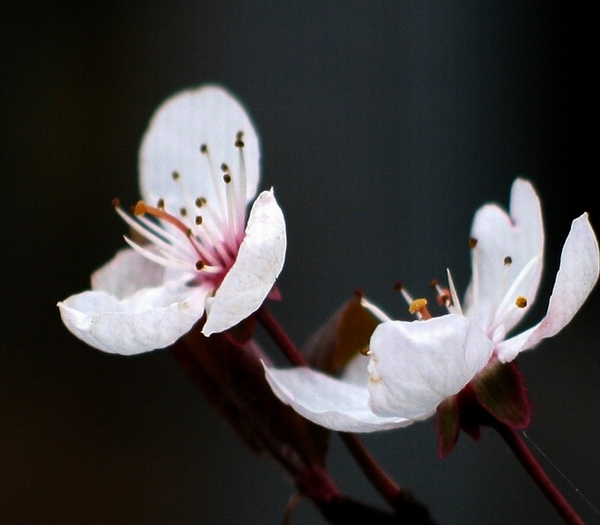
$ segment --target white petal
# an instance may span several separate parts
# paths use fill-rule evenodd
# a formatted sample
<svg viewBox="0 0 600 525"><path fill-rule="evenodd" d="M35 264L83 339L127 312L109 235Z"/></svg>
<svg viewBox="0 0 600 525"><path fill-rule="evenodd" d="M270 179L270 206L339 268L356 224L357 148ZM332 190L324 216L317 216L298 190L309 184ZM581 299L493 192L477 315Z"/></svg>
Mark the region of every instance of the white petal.
<svg viewBox="0 0 600 525"><path fill-rule="evenodd" d="M261 192L251 210L246 231L235 262L217 290L214 297L207 304L207 321L202 331L206 335L223 331L237 324L259 308L271 290L283 266L286 248L286 234L284 217L272 191Z"/></svg>
<svg viewBox="0 0 600 525"><path fill-rule="evenodd" d="M371 398L371 407L376 414L383 416L394 416L412 419L424 419L434 412L438 404L446 398L459 392L487 363L493 351L493 344L477 326L464 316L452 314L428 320L410 322L394 321L383 323L377 327L371 339L370 348L371 360L369 364L370 377L368 385Z"/></svg>
<svg viewBox="0 0 600 525"><path fill-rule="evenodd" d="M588 219L588 214L584 214L574 221L562 251L560 265L549 304L547 313L543 320L535 326L520 334L499 344L496 351L500 360L504 362L513 360L520 351L530 349L536 345L543 339L554 335L567 325L584 302L596 283L599 272L599 254L598 243Z"/></svg>
<svg viewBox="0 0 600 525"><path fill-rule="evenodd" d="M141 353L168 346L191 329L193 325L203 314L207 289L199 287L187 287L176 281L169 281L160 287L144 288L127 297L119 299L103 291L88 291L72 296L58 304L63 322L72 333L90 345L105 352L129 355Z"/></svg>
<svg viewBox="0 0 600 525"><path fill-rule="evenodd" d="M131 295L141 289L159 286L163 283L165 276L165 268L149 260L132 249L123 249L116 253L115 257L94 273L91 278L92 290L103 291L117 298L121 299Z"/></svg>
<svg viewBox="0 0 600 525"><path fill-rule="evenodd" d="M345 366L341 377L343 381L349 383L361 386L366 386L369 378L368 364L370 360L364 355L359 353L352 359Z"/></svg>
<svg viewBox="0 0 600 525"><path fill-rule="evenodd" d="M532 305L538 288L541 276L544 245L544 236L540 202L532 185L525 180L517 179L512 185L510 205L510 215L497 205L489 204L479 209L474 218L471 235L478 242L473 251L473 279L466 294L465 307L466 315L472 319L476 319L482 328L492 326L501 317L507 332L520 321L527 310L512 308L508 311L498 311L499 306L517 278L521 277L517 294L504 303L512 305L518 295L524 295ZM509 266L505 264L505 257L510 257L512 262ZM533 260L534 264L528 266Z"/></svg>
<svg viewBox="0 0 600 525"><path fill-rule="evenodd" d="M369 394L366 386L359 386L343 382L316 371L304 367L282 370L271 368L265 366L266 378L274 392L283 402L290 405L305 418L327 428L338 431L351 432L369 432L396 428L409 425L412 421L395 417L381 417L376 415L370 410L368 402Z"/></svg>
<svg viewBox="0 0 600 525"><path fill-rule="evenodd" d="M259 147L257 135L249 118L241 104L230 94L220 86L208 85L195 89L183 91L171 97L159 107L152 118L141 145L139 163L141 193L144 200L153 205L162 197L170 209L178 209L189 204L183 200L179 187L172 179L172 173L177 171L190 198L204 197L213 202L216 198L215 183L222 184L221 164L225 162L230 168L233 176L239 176L240 170L239 149L235 147L236 135L239 131L243 132L245 166L246 170L246 202L250 201L256 193L259 177ZM210 169L209 157L200 153L200 146L207 145L214 170ZM214 207L222 209L223 202Z"/></svg>

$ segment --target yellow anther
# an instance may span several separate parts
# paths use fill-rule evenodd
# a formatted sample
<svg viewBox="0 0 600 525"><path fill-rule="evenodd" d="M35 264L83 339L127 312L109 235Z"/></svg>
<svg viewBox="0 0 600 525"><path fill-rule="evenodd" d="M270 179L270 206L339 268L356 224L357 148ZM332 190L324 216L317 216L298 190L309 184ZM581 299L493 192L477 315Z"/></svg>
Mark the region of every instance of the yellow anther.
<svg viewBox="0 0 600 525"><path fill-rule="evenodd" d="M524 296L520 296L515 300L515 304L518 308L522 309L526 307L528 303L526 298Z"/></svg>
<svg viewBox="0 0 600 525"><path fill-rule="evenodd" d="M413 314L420 312L425 309L427 304L427 300L425 298L421 298L419 299L415 299L409 306L409 311L412 315Z"/></svg>
<svg viewBox="0 0 600 525"><path fill-rule="evenodd" d="M139 216L141 216L148 212L148 206L142 201L138 201L135 206L134 209L134 215Z"/></svg>

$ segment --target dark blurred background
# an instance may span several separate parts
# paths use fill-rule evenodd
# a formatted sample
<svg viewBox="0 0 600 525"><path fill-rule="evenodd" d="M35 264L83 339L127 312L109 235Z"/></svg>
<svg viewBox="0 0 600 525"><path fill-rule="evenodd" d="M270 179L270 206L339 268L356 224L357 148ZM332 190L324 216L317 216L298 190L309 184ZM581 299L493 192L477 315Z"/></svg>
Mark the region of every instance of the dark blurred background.
<svg viewBox="0 0 600 525"><path fill-rule="evenodd" d="M111 199L137 200L137 147L150 116L162 100L177 90L209 81L225 84L244 102L262 135L264 189L273 185L288 222L289 250L280 285L285 300L272 309L299 344L358 287L389 311L404 317L405 307L391 287L400 278L416 295L429 294L428 282L451 268L461 291L469 280L468 233L473 212L486 200L507 204L511 180L520 175L533 180L543 201L547 232L547 267L539 300L528 324L542 316L571 220L587 209L599 225L595 145L589 128L597 89L590 76L597 58L591 43L591 16L568 2L385 2L257 1L83 2L67 1L5 3L0 11L1 132L2 334L0 350L0 523L13 524L277 524L293 488L279 468L249 452L199 395L167 351L128 358L103 354L79 342L62 326L55 303L89 286L89 275L123 245L125 226L112 210ZM485 430L479 443L463 436L449 459L438 461L432 420L404 429L364 437L371 450L399 483L413 490L442 524L559 524L560 520L497 435ZM577 491L600 505L598 295L596 291L576 319L557 337L519 359L535 410L528 434L575 486L564 481L545 461L549 472L588 522L600 521ZM334 439L330 460L332 475L346 493L377 505L384 505L357 470L339 441ZM309 503L300 503L294 524L323 523Z"/></svg>

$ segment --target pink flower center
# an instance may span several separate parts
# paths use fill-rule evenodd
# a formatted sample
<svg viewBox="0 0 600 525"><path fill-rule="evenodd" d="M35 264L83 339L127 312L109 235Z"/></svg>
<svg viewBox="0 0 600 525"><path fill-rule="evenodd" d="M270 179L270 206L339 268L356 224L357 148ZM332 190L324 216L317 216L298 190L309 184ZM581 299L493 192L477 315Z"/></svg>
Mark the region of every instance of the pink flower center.
<svg viewBox="0 0 600 525"><path fill-rule="evenodd" d="M141 236L141 240L124 237L127 243L145 257L167 268L174 268L193 274L190 284L211 283L216 289L235 261L240 245L243 240L246 217L246 172L243 151L243 132L237 132L234 145L239 151L239 173L234 174L228 165L222 163L219 171L215 169L208 146L202 143L199 150L209 163L214 199L210 202L203 196L190 196L179 172L173 171L171 175L173 182L179 185L180 196L177 210L169 209L169 204L161 197L154 206L140 200L129 214L123 211L118 200L113 201L116 211L131 228L133 233Z"/></svg>

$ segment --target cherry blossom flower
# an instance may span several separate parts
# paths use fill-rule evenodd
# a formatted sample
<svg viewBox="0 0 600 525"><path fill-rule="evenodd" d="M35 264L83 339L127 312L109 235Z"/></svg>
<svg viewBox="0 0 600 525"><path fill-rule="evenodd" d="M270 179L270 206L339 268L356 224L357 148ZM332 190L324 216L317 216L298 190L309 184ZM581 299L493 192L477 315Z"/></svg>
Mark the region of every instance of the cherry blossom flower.
<svg viewBox="0 0 600 525"><path fill-rule="evenodd" d="M439 300L448 308L448 315L432 318L423 299L414 300L402 289L418 321L394 321L375 306L363 299L363 304L382 321L372 334L367 360L358 355L340 380L307 368L281 370L266 367L266 376L276 394L309 420L335 430L354 432L366 432L404 426L433 415L441 403L484 375L497 364L512 361L520 352L533 348L543 339L555 335L569 322L588 296L596 282L599 270L598 244L586 213L574 221L562 251L560 265L546 315L539 323L516 335L508 335L521 320L533 302L539 286L543 263L544 237L539 198L529 182L519 179L513 183L509 214L495 204L484 205L476 214L472 226L471 241L473 275L462 308L449 273L449 291L436 285Z"/></svg>
<svg viewBox="0 0 600 525"><path fill-rule="evenodd" d="M58 304L63 321L69 330L88 344L103 351L130 355L168 346L188 331L206 313L206 320L202 331L206 335L227 330L255 312L271 291L283 265L286 247L285 221L272 190L259 193L246 219L247 204L256 196L259 179L259 143L254 127L240 103L221 87L209 85L181 92L168 99L155 113L142 141L139 160L141 199L129 214L115 201L116 211L130 227L132 235L125 238L130 247L118 252L114 258L91 276L91 290L72 296Z"/></svg>

